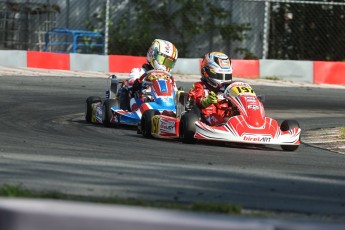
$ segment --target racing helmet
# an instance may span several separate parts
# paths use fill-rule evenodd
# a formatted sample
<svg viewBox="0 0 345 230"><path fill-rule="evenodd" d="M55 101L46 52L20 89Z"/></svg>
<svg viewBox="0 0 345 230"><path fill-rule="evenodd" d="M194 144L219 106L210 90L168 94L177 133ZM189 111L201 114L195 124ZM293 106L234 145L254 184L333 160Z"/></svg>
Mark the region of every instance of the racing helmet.
<svg viewBox="0 0 345 230"><path fill-rule="evenodd" d="M175 46L175 45L168 41L160 39L155 39L152 44L147 53L147 60L150 65L155 69L157 70L161 70L169 72L174 66L176 62L178 55L178 51Z"/></svg>
<svg viewBox="0 0 345 230"><path fill-rule="evenodd" d="M232 69L231 62L226 54L225 54L221 52L210 52L205 55L202 61L201 66L201 73L202 77L201 80L213 88L219 88L221 84L228 82L232 80Z"/></svg>

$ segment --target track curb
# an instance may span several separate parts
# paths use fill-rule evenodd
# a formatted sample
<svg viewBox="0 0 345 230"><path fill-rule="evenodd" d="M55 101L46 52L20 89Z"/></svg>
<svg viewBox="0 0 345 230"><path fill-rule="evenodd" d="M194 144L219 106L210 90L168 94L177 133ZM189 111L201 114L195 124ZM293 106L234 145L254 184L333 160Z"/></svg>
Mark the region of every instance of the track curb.
<svg viewBox="0 0 345 230"><path fill-rule="evenodd" d="M330 128L324 128L309 130L303 132L302 141L302 143L306 144L313 147L341 154L345 154L345 138L340 137L341 128L343 127L334 127Z"/></svg>

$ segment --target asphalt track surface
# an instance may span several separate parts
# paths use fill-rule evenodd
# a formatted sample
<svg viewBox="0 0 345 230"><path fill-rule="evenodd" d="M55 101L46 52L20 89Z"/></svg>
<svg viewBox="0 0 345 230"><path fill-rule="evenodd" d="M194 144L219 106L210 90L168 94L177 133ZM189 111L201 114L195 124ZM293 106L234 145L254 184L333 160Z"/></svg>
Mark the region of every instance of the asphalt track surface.
<svg viewBox="0 0 345 230"><path fill-rule="evenodd" d="M231 145L198 143L194 145L188 145L172 140L145 139L134 130L126 127L116 128L106 128L100 125L87 124L84 120L85 99L89 96L103 96L105 88L105 79L99 78L24 76L0 76L0 184L21 184L29 188L41 190L51 190L86 196L115 196L181 202L214 202L236 204L247 210L261 210L318 216L345 222L345 155L302 144L296 152L283 152L279 146L267 146L260 148L248 148ZM329 127L344 126L345 116L345 89L311 87L288 87L252 85L256 92L265 96L266 115L281 121L285 119L297 119L303 130ZM177 83L188 88L192 83Z"/></svg>

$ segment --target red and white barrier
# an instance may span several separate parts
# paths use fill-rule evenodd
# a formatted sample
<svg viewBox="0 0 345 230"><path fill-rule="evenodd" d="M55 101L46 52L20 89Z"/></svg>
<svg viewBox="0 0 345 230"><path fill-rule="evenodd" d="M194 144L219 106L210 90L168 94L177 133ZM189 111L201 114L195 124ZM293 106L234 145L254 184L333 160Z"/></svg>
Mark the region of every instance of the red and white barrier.
<svg viewBox="0 0 345 230"><path fill-rule="evenodd" d="M313 68L314 66L313 73L314 71L313 79L313 83L318 84L333 84L344 85L345 83L345 62L330 62L320 61L316 61L315 60Z"/></svg>
<svg viewBox="0 0 345 230"><path fill-rule="evenodd" d="M2 50L0 53L0 66L13 67L21 67L78 71L95 71L106 72L129 73L132 68L140 66L146 62L146 57L139 56L117 55L110 55L106 56L102 55L58 53L31 51ZM283 80L296 81L318 84L330 84L345 85L345 62L304 61L282 60L246 60L232 59L233 72L233 76L244 78L257 78L276 77ZM172 72L174 74L179 74L200 75L200 70L201 58L179 58Z"/></svg>

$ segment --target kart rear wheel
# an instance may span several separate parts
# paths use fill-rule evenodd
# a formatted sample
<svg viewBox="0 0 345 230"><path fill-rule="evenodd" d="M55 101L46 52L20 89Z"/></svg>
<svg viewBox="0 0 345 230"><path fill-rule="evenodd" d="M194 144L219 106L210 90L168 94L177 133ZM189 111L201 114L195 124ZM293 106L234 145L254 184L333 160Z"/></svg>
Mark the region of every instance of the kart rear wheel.
<svg viewBox="0 0 345 230"><path fill-rule="evenodd" d="M293 128L300 128L299 123L295 120L284 120L281 125L280 128L282 131L287 131ZM300 146L298 145L281 145L281 148L285 151L295 151Z"/></svg>
<svg viewBox="0 0 345 230"><path fill-rule="evenodd" d="M112 110L110 109L114 106L119 107L119 104L118 100L114 99L108 99L104 101L103 105L102 118L102 122L104 126L109 127L114 126L117 124L112 124L111 121L113 114Z"/></svg>
<svg viewBox="0 0 345 230"><path fill-rule="evenodd" d="M147 138L151 138L152 136L151 132L152 130L152 117L156 115L158 115L161 113L157 110L151 109L150 110L146 110L143 114L141 120L141 132L143 136Z"/></svg>
<svg viewBox="0 0 345 230"><path fill-rule="evenodd" d="M97 96L91 96L86 99L86 103L85 120L89 123L93 122L92 121L92 116L93 110L92 105L97 103L101 103L101 98Z"/></svg>
<svg viewBox="0 0 345 230"><path fill-rule="evenodd" d="M196 130L195 125L194 123L199 120L198 116L195 113L191 112L186 112L188 113L184 113L182 117L181 117L179 129L179 136L180 140L184 143L192 144L196 143L196 138L195 140L194 135Z"/></svg>

